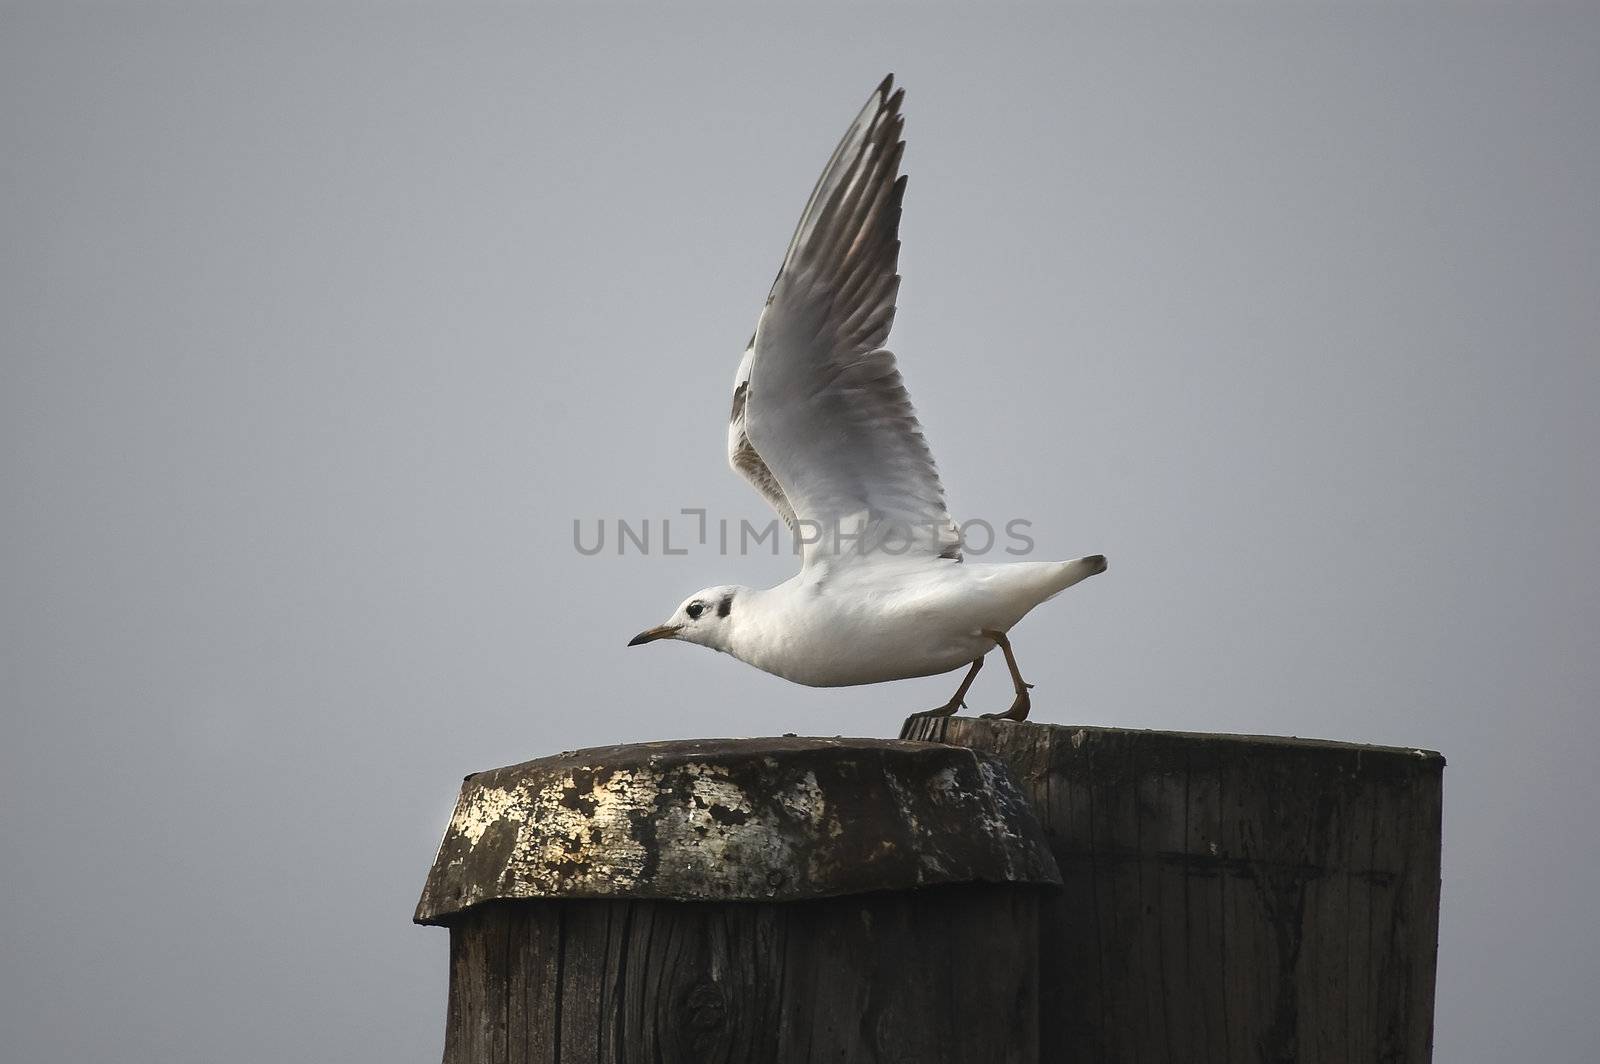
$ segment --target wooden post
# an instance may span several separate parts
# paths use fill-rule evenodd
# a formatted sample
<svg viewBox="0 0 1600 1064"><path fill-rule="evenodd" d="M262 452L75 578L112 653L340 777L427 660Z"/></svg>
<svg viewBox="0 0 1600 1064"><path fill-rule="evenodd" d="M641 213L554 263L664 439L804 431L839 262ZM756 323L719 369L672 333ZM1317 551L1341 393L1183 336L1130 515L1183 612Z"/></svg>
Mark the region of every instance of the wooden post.
<svg viewBox="0 0 1600 1064"><path fill-rule="evenodd" d="M1063 877L1064 890L1045 899L1041 913L1041 1060L1058 1062L1417 1064L1430 1060L1440 876L1441 755L1433 752L1281 738L1169 733L948 718L908 721L902 735L1001 754L1035 805Z"/></svg>
<svg viewBox="0 0 1600 1064"><path fill-rule="evenodd" d="M1000 759L955 747L893 741L784 738L657 743L579 751L468 777L415 915L418 922L450 926L452 951L445 1064L683 1064L815 1061L1036 1064L1040 892L1060 882L1037 821Z"/></svg>

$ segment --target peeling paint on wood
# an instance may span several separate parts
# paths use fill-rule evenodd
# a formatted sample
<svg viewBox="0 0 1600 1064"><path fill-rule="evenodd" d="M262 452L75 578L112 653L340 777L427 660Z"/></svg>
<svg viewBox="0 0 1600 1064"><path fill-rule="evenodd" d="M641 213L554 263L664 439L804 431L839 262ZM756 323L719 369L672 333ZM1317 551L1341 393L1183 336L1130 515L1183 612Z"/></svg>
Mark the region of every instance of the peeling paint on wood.
<svg viewBox="0 0 1600 1064"><path fill-rule="evenodd" d="M438 923L483 902L522 898L605 898L784 901L943 884L977 882L1056 884L1060 880L1037 820L1001 761L986 754L935 744L880 740L785 738L664 742L583 750L468 776L416 912L418 923Z"/></svg>

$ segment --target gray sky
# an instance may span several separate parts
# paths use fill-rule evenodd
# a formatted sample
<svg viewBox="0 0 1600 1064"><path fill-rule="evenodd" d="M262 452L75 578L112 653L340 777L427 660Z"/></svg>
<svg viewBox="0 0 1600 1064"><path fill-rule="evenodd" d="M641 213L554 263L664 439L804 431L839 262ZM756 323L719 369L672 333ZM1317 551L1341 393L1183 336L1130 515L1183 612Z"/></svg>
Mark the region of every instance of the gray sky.
<svg viewBox="0 0 1600 1064"><path fill-rule="evenodd" d="M400 7L6 3L0 10L0 695L0 1023L9 1060L139 1062L434 1061L444 1029L446 935L408 921L462 774L578 746L664 737L798 733L893 735L905 713L944 702L956 677L827 692L794 687L696 647L623 645L701 585L781 581L792 558L578 555L572 519L665 517L684 507L765 521L762 501L724 466L724 422L733 372L807 191L845 123L888 69L909 89L904 284L893 340L959 517L1032 520L1038 558L1106 552L1112 569L1041 609L1012 634L1042 721L1289 734L1439 748L1448 756L1437 1060L1592 1060L1600 852L1595 785L1600 417L1600 19L1593 8L1518 5L846 8ZM977 709L1009 702L1003 672L984 674Z"/></svg>

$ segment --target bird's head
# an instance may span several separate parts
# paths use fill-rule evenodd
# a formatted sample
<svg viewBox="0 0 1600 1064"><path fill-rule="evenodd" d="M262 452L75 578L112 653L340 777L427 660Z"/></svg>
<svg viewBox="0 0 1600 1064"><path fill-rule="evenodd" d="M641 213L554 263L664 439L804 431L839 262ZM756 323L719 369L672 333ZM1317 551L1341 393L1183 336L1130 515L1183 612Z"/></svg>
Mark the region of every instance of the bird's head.
<svg viewBox="0 0 1600 1064"><path fill-rule="evenodd" d="M739 592L746 590L729 584L704 589L684 601L666 622L642 632L629 641L629 646L635 646L661 639L671 638L703 645L720 650L726 650L734 612L738 607Z"/></svg>

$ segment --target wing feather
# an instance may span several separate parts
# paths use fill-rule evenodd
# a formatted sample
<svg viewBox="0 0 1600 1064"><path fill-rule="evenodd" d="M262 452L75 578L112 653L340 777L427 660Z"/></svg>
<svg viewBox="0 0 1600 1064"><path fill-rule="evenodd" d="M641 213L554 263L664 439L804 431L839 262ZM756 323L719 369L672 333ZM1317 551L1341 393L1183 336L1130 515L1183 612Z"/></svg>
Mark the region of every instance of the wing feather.
<svg viewBox="0 0 1600 1064"><path fill-rule="evenodd" d="M790 530L795 531L797 527L794 511L777 480L749 440L745 420L749 382L749 372L754 342L754 337L747 349L736 378L729 423L728 442L730 466L747 479L768 502Z"/></svg>
<svg viewBox="0 0 1600 1064"><path fill-rule="evenodd" d="M877 548L959 559L959 536L946 510L942 483L892 354L881 348L892 326L898 289L899 222L906 180L899 172L903 151L902 91L892 92L892 77L884 80L849 128L813 189L736 379L729 438L730 461L802 536L807 565Z"/></svg>

